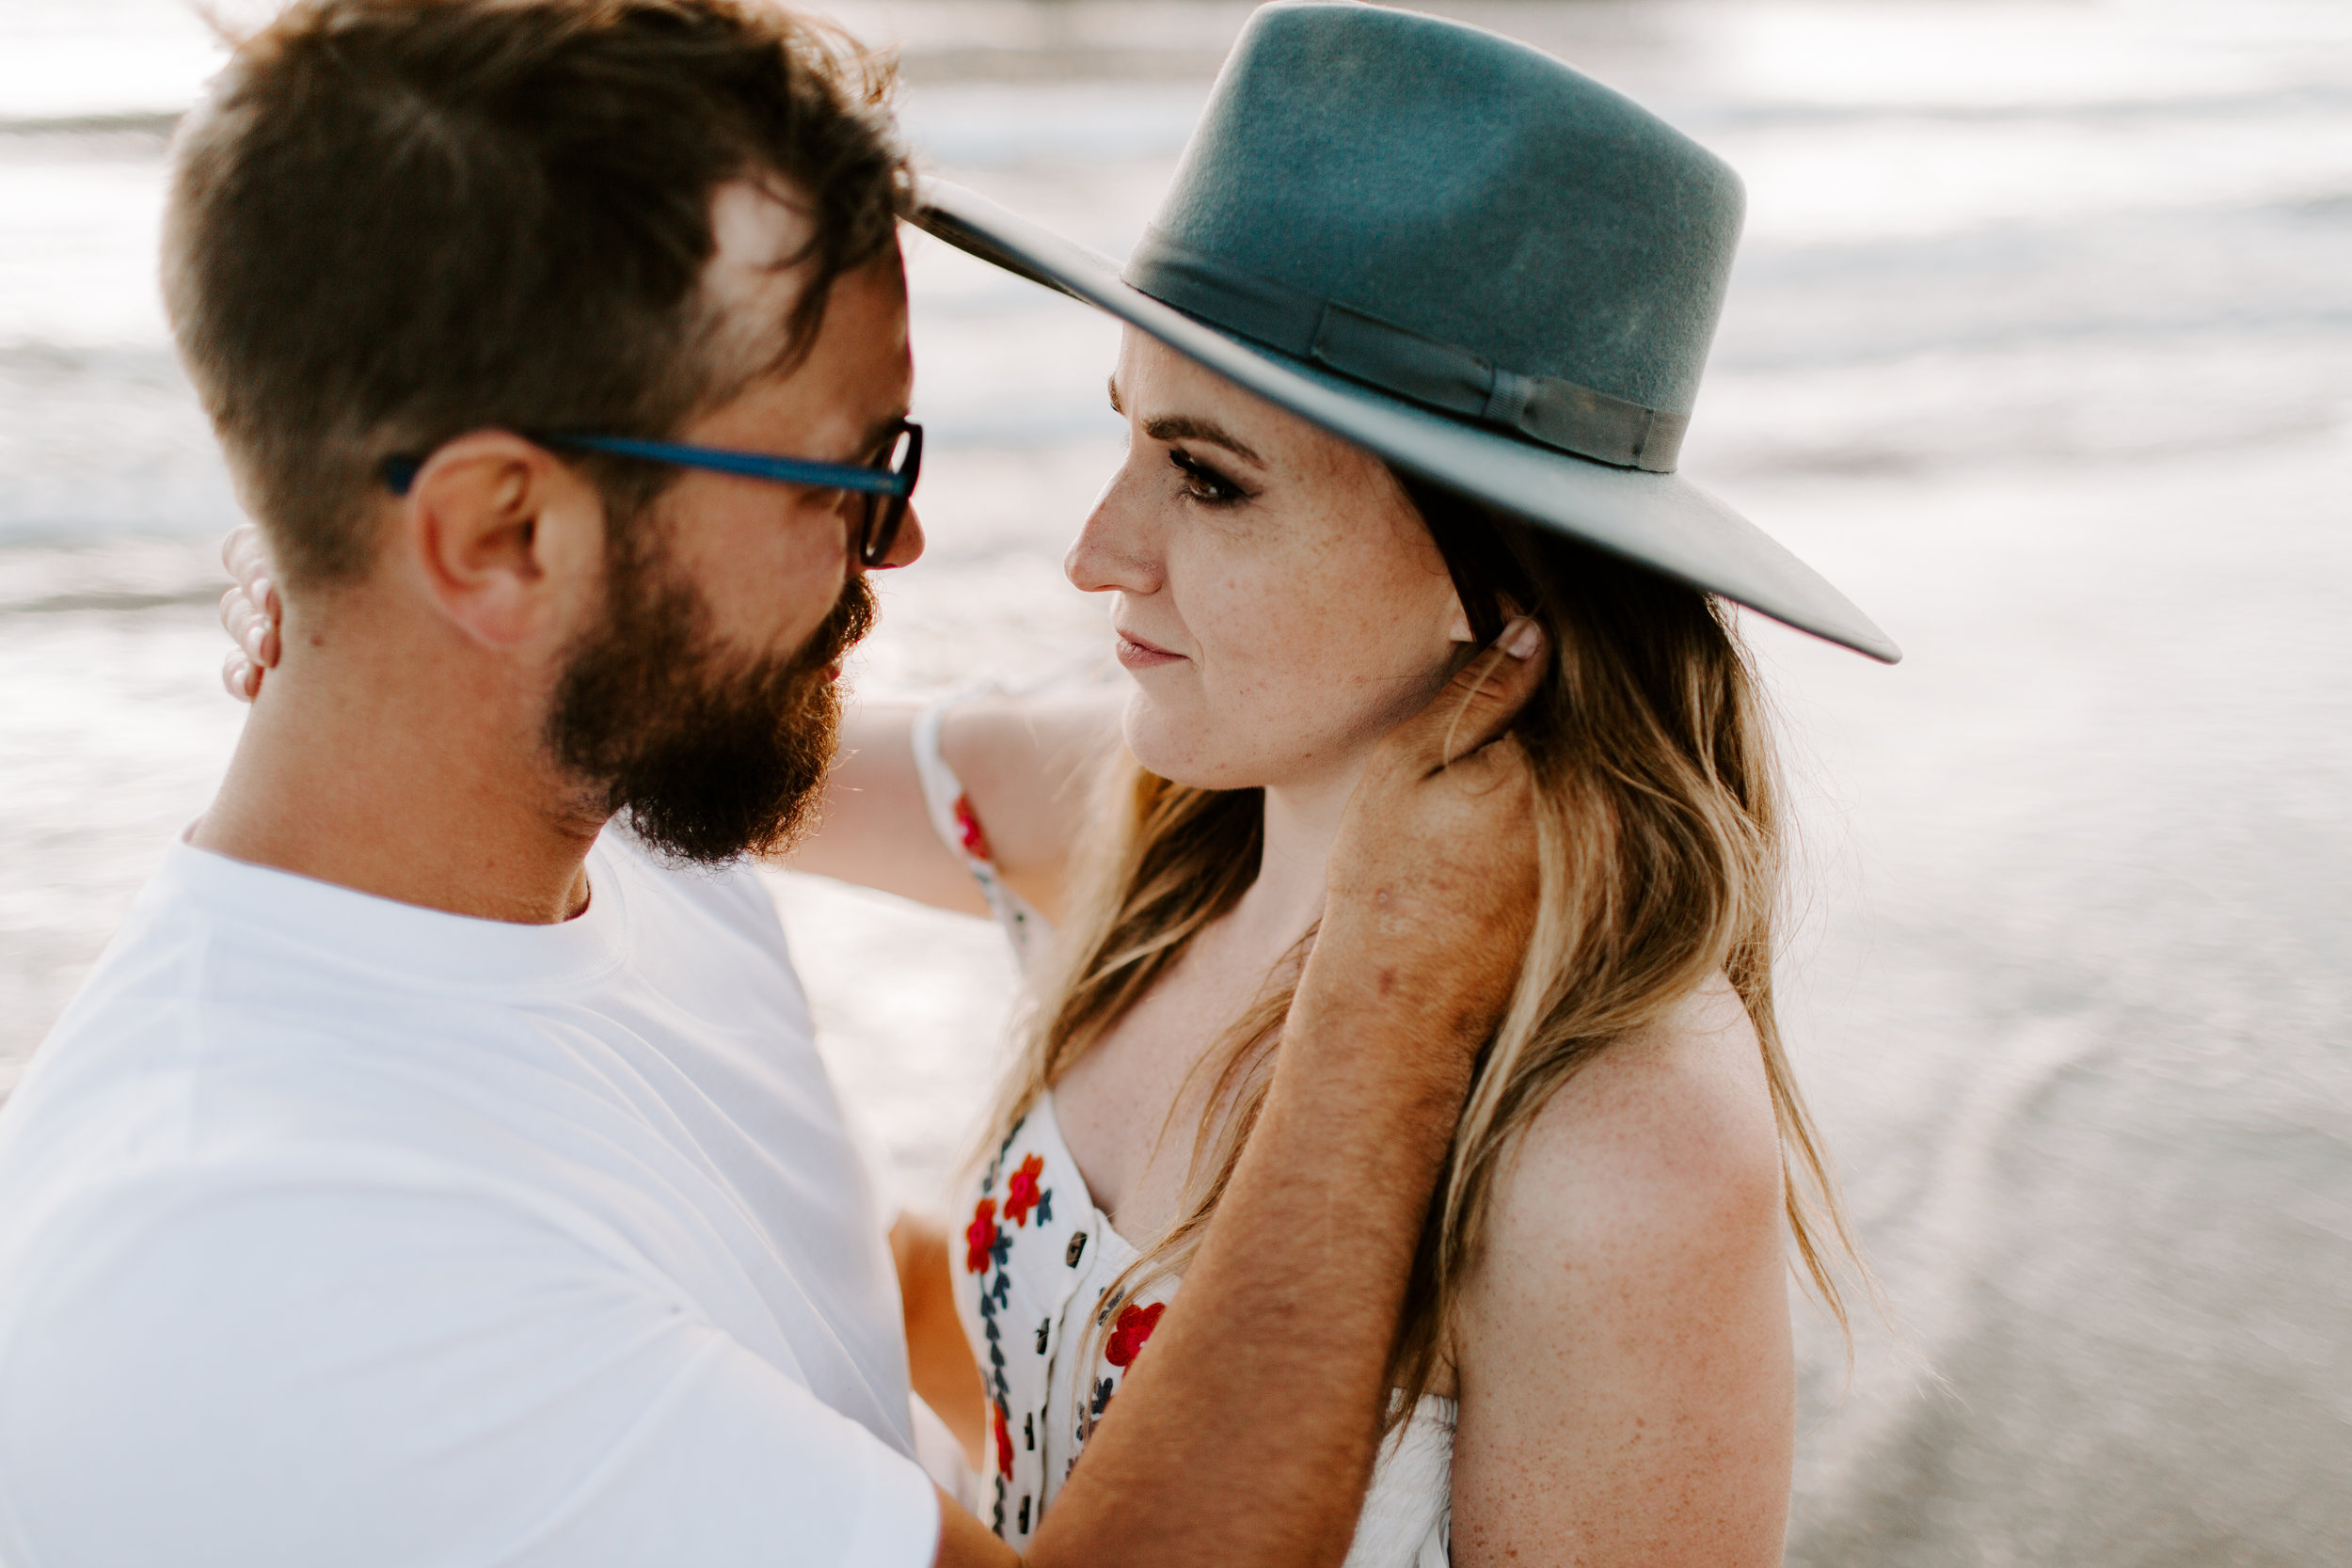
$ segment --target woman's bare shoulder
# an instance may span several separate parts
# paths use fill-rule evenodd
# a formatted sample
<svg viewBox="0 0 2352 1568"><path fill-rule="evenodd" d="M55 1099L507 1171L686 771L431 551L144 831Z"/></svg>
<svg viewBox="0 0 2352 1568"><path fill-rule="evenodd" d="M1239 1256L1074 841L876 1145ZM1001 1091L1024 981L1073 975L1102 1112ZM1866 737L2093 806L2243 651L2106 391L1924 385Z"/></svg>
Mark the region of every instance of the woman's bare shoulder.
<svg viewBox="0 0 2352 1568"><path fill-rule="evenodd" d="M1601 1050L1535 1114L1502 1166L1450 1338L1461 1405L1453 1475L1457 1564L1572 1557L1590 1563L1749 1565L1776 1561L1787 1497L1792 1401L1779 1145L1756 1037L1735 993L1719 982L1688 998L1655 1025Z"/></svg>
<svg viewBox="0 0 2352 1568"><path fill-rule="evenodd" d="M1485 1334L1511 1338L1530 1316L1677 1297L1697 1307L1711 1294L1753 1295L1760 1275L1778 1279L1784 1241L1782 1167L1775 1120L1756 1034L1736 993L1720 979L1684 1000L1654 1025L1608 1046L1583 1066L1537 1111L1499 1169L1456 1332L1467 1350Z"/></svg>
<svg viewBox="0 0 2352 1568"><path fill-rule="evenodd" d="M1680 1002L1657 1022L1599 1051L1536 1112L1501 1172L1490 1219L1519 1239L1581 1237L1615 1245L1665 1241L1670 1233L1780 1223L1781 1164L1775 1121L1756 1036L1738 995L1720 977Z"/></svg>

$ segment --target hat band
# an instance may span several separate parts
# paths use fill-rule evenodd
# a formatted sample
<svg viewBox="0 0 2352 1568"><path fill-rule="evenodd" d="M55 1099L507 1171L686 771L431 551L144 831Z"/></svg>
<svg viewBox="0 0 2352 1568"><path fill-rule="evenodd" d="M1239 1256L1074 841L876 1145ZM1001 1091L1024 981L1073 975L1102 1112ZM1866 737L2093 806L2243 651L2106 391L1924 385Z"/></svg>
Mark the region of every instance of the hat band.
<svg viewBox="0 0 2352 1568"><path fill-rule="evenodd" d="M1574 455L1612 466L1661 473L1673 472L1690 417L1662 412L1558 377L1520 375L1460 346L1427 338L1331 300L1229 267L1152 228L1130 259L1122 276L1134 288L1219 328L1439 412L1460 416Z"/></svg>

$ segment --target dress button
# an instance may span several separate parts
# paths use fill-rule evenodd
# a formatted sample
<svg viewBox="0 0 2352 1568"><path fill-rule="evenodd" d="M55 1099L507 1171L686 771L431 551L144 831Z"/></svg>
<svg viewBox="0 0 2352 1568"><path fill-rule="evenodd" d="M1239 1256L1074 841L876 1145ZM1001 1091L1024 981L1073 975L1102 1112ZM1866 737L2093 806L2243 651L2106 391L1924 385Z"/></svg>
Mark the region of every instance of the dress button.
<svg viewBox="0 0 2352 1568"><path fill-rule="evenodd" d="M1087 1233L1082 1231L1073 1234L1067 1244L1065 1259L1067 1266L1073 1268L1077 1267L1088 1240Z"/></svg>

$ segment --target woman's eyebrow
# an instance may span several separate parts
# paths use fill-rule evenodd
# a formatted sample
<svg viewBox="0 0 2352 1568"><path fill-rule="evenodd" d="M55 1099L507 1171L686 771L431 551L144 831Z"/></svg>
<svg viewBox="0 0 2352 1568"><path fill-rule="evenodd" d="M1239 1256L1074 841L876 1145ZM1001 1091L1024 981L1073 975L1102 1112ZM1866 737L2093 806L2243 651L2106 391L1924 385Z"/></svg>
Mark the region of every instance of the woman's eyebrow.
<svg viewBox="0 0 2352 1568"><path fill-rule="evenodd" d="M1253 449L1213 420L1189 415L1168 415L1146 420L1143 426L1146 435L1158 441L1192 440L1221 447L1253 466L1263 468L1266 465Z"/></svg>
<svg viewBox="0 0 2352 1568"><path fill-rule="evenodd" d="M1264 460L1248 445L1212 420L1191 415L1164 415L1144 421L1143 428L1146 435L1158 441L1194 440L1221 447L1254 466L1263 468L1266 467ZM1114 374L1108 385L1110 406L1115 413L1125 414Z"/></svg>

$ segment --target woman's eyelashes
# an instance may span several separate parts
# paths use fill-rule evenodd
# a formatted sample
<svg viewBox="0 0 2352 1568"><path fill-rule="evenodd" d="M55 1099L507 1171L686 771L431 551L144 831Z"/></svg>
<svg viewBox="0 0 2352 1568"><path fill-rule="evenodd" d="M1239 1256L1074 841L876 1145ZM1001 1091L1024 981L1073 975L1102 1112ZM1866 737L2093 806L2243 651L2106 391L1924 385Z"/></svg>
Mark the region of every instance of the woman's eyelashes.
<svg viewBox="0 0 2352 1568"><path fill-rule="evenodd" d="M1232 506L1249 498L1249 493L1211 464L1182 449L1171 449L1169 454L1171 465L1184 476L1184 493L1200 505L1215 507Z"/></svg>

